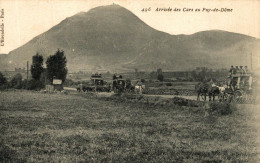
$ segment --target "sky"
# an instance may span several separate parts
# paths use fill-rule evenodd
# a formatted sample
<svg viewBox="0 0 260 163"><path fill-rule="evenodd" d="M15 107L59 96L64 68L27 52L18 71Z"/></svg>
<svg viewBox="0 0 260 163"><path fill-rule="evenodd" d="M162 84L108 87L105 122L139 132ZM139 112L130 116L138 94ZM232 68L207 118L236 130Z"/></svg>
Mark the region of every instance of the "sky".
<svg viewBox="0 0 260 163"><path fill-rule="evenodd" d="M94 7L106 5L117 4L131 11L147 24L155 29L166 32L170 34L192 34L201 31L218 29L247 35L260 38L260 0L249 0L245 1L233 0L214 0L212 1L206 0L152 0L76 0L72 1L64 0L0 0L0 9L4 9L4 18L0 18L0 22L4 23L4 42L4 46L0 46L0 54L6 54L15 49L23 45L38 35L46 31L59 23L67 17L70 17L80 12L86 12ZM218 9L225 8L232 9L232 12L207 12L203 11L203 8L211 9L218 8ZM171 11L156 11L156 8L177 8L181 10L177 12ZM141 10L145 8L152 10L145 12ZM183 11L184 8L189 9L193 9L193 11ZM195 12L195 9L200 9L200 11ZM1 30L0 34L3 34Z"/></svg>

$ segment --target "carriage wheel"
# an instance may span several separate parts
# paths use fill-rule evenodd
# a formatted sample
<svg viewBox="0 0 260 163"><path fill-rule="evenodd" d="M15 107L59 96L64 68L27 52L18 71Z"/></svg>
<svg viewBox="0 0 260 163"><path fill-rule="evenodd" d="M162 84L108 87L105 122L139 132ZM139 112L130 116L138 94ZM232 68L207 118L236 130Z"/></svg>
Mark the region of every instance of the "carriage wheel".
<svg viewBox="0 0 260 163"><path fill-rule="evenodd" d="M229 102L229 103L233 101L234 97L234 96L230 94L226 94L225 97L225 101Z"/></svg>
<svg viewBox="0 0 260 163"><path fill-rule="evenodd" d="M242 103L244 100L243 99L243 95L241 91L235 91L233 96L235 96L233 98L234 102L238 103Z"/></svg>

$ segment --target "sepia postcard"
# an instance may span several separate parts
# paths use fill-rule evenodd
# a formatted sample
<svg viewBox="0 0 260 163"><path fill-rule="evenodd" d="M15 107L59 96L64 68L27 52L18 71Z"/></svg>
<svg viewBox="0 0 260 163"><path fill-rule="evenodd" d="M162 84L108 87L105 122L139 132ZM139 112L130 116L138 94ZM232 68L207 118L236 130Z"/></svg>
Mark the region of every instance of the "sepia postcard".
<svg viewBox="0 0 260 163"><path fill-rule="evenodd" d="M255 0L130 0L19 0L0 0L0 162L260 162L260 13L260 0Z"/></svg>

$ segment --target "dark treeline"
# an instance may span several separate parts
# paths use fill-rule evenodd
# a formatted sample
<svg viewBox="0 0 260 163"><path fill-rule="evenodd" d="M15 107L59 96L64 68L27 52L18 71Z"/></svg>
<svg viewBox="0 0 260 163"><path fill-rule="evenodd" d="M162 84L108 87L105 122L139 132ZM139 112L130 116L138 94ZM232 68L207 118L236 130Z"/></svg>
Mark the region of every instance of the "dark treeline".
<svg viewBox="0 0 260 163"><path fill-rule="evenodd" d="M64 52L65 51L61 51L58 49L55 54L48 57L46 61L46 68L43 67L44 60L43 56L37 53L32 57L32 61L31 70L30 68L32 78L27 80L27 79L22 80L22 75L19 73L12 77L10 81L8 81L6 77L0 72L0 89L5 89L12 88L17 89L38 90L44 88L46 84L52 84L53 79L60 79L64 83L66 79L67 73L67 69L66 65L67 61Z"/></svg>

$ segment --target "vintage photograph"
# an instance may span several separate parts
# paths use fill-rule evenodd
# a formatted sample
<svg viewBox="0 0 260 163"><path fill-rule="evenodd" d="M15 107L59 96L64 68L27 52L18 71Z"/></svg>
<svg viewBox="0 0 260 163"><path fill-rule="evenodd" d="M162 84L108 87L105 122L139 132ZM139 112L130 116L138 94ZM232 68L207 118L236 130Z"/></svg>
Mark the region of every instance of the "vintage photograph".
<svg viewBox="0 0 260 163"><path fill-rule="evenodd" d="M191 162L260 162L260 13L260 0L195 0L102 0L98 1L92 0L0 0L0 162Z"/></svg>

